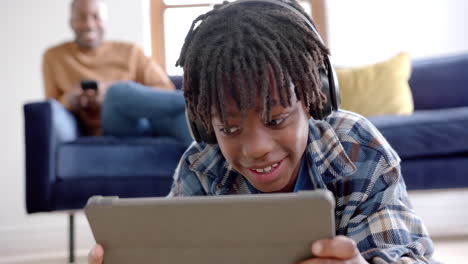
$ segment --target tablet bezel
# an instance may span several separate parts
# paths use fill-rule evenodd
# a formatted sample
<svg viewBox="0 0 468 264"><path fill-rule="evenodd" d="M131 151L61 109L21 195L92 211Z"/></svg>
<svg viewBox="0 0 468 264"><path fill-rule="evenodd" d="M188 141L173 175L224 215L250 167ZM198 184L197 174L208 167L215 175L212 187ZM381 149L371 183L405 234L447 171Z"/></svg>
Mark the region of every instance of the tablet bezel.
<svg viewBox="0 0 468 264"><path fill-rule="evenodd" d="M261 263L278 264L293 263L311 257L310 248L311 243L318 239L335 236L335 202L332 193L326 189L293 193L210 196L137 198L124 198L95 196L90 198L84 210L96 241L105 248L105 263L119 264L124 263L169 263L180 264L189 262L193 264L221 263L225 264L236 263Z"/></svg>

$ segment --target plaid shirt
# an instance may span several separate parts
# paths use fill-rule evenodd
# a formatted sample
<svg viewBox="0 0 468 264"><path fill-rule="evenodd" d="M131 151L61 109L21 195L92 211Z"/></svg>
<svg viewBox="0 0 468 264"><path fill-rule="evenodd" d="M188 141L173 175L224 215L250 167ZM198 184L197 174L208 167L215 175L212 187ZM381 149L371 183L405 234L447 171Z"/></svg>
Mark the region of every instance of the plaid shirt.
<svg viewBox="0 0 468 264"><path fill-rule="evenodd" d="M350 112L339 110L323 121L310 120L308 145L305 151L306 168L314 189L328 189L334 193L336 201L336 235L345 235L355 240L363 258L372 263L428 263L433 251L433 245L421 220L410 207L405 186L399 166L400 159L380 133L367 119ZM169 196L217 195L259 193L244 177L235 171L225 159L217 145L194 144L184 154L174 175L174 183Z"/></svg>

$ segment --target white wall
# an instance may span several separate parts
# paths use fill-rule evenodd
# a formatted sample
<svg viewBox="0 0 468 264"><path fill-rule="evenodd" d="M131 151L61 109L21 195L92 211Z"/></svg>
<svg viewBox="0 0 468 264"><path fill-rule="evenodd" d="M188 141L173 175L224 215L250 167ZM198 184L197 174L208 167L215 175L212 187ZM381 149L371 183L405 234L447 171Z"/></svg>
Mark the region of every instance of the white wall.
<svg viewBox="0 0 468 264"><path fill-rule="evenodd" d="M0 78L1 82L0 89L2 96L0 102L1 127L0 132L0 233L0 263L2 256L14 254L8 250L15 247L11 243L23 243L26 252L29 244L27 239L21 242L22 238L19 234L33 234L39 232L47 232L51 230L58 230L63 231L63 238L58 245L63 244L63 250L66 250L66 218L64 214L41 214L29 216L25 213L24 182L24 143L23 116L22 107L25 102L43 99L43 90L41 72L41 56L47 47L72 38L72 33L68 25L70 0L7 0L2 2L0 10L0 30L1 34L0 49ZM109 10L108 39L126 40L138 43L143 46L143 39L149 39L143 25L143 11L149 14L149 10L143 10L143 3L147 5L147 0L107 0ZM34 246L38 251L41 246L35 241Z"/></svg>
<svg viewBox="0 0 468 264"><path fill-rule="evenodd" d="M468 52L468 34L463 33L468 24L468 17L465 13L468 8L468 1L464 0L327 0L328 14L328 27L329 44L333 57L333 63L340 66L359 65L371 63L386 59L402 51L406 51L414 58ZM168 74L182 74L182 68L173 66L179 55L182 43L192 21L198 14L206 12L209 8L201 7L199 8L177 8L166 13L166 32L175 33L166 38L167 66ZM171 19L175 19L179 22L175 26Z"/></svg>
<svg viewBox="0 0 468 264"><path fill-rule="evenodd" d="M414 58L468 52L468 34L465 33L468 26L468 17L465 13L468 9L468 1L462 0L340 0L328 0L329 41L334 63L338 65L354 65L372 63L392 56L401 51L406 51Z"/></svg>

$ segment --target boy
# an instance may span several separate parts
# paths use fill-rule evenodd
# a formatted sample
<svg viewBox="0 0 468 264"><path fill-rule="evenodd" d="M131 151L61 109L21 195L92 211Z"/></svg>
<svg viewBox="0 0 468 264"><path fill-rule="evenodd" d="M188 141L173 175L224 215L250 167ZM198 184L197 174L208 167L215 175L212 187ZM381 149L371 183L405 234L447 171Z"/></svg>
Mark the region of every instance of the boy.
<svg viewBox="0 0 468 264"><path fill-rule="evenodd" d="M198 143L191 145L182 158L176 171L170 196L215 195L272 192L289 192L322 188L333 192L336 200L336 238L313 242L310 252L316 257L300 263L428 263L432 253L432 243L422 223L409 206L405 187L400 171L398 156L372 124L361 116L341 110L328 114L330 108L336 108L339 101L333 94L332 69L327 56L328 51L314 32L309 18L303 18L305 13L296 1L239 1L234 4L225 4L195 19L187 36L178 62L184 69L184 94L191 126ZM90 256L90 263L100 263L103 249L98 245Z"/></svg>

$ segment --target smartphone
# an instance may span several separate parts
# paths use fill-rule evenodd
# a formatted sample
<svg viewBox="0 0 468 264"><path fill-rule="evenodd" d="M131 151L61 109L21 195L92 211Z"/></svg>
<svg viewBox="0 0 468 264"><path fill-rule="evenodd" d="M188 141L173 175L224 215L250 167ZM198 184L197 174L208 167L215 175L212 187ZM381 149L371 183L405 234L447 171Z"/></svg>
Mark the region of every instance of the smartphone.
<svg viewBox="0 0 468 264"><path fill-rule="evenodd" d="M92 80L82 80L81 82L80 80L80 85L83 90L93 90L97 92L98 90L98 83L96 81Z"/></svg>

